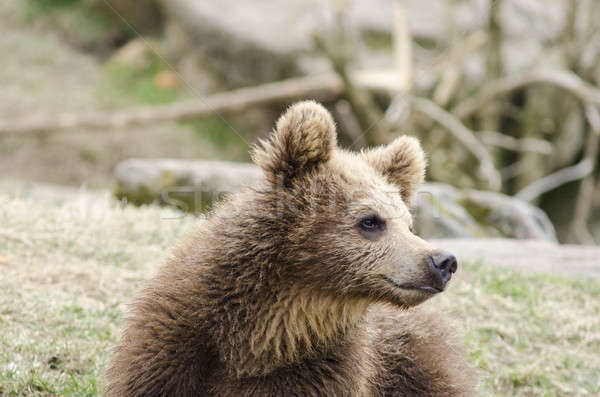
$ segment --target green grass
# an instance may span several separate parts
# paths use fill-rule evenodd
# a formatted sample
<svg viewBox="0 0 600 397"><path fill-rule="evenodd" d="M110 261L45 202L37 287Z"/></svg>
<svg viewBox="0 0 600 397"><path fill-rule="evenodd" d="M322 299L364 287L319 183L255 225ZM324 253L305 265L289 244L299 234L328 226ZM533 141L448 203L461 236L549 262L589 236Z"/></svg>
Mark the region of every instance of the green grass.
<svg viewBox="0 0 600 397"><path fill-rule="evenodd" d="M178 88L165 88L157 87L154 82L154 78L159 72L169 70L166 64L155 54L150 50L147 55L147 63L141 67L137 67L115 61L110 62L106 64L105 72L106 76L106 86L100 94L103 96L111 98L119 98L120 101L147 104L165 104L174 102L181 97L181 90Z"/></svg>
<svg viewBox="0 0 600 397"><path fill-rule="evenodd" d="M463 265L456 283L440 300L459 328L463 329L471 360L480 369L482 395L538 396L597 396L600 392L600 283L589 280L573 280L568 278L520 272L503 268L496 268L479 263Z"/></svg>
<svg viewBox="0 0 600 397"><path fill-rule="evenodd" d="M148 277L172 244L192 225L192 221L168 210L152 207L135 209L125 208L105 201L85 204L69 203L60 206L33 202L26 199L11 199L0 193L0 395L21 396L43 396L52 395L95 396L101 393L102 375L110 350L116 342L125 305L143 280Z"/></svg>
<svg viewBox="0 0 600 397"><path fill-rule="evenodd" d="M153 207L131 208L107 202L69 202L62 205L34 202L26 198L12 198L0 193L0 395L29 396L96 396L102 393L102 375L112 348L118 340L120 324L127 302L167 255L168 251L196 222L192 217L181 217L171 210ZM470 361L479 369L481 396L598 396L600 391L600 283L494 268L481 263L463 264L449 290L425 304L450 317L457 330L464 337Z"/></svg>
<svg viewBox="0 0 600 397"><path fill-rule="evenodd" d="M248 145L236 131L238 129L230 122L216 116L207 118L184 122L183 124L192 129L199 138L208 141L217 148L221 150L236 153L248 153Z"/></svg>

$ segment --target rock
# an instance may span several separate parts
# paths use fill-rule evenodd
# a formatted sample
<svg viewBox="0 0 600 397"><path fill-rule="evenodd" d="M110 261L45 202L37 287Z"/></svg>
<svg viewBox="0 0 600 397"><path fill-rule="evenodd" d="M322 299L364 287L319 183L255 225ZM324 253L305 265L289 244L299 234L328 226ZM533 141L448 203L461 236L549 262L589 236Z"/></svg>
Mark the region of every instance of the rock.
<svg viewBox="0 0 600 397"><path fill-rule="evenodd" d="M203 2L176 0L162 1L168 16L166 35L171 60L179 64L187 64L187 71L192 70L189 64L196 64L195 68L202 70L210 70L216 80L220 80L228 88L253 85L281 79L300 74L294 53L274 51L253 41L251 35L246 36L222 24L222 20L215 19L213 13L203 12L208 9L220 14L231 15L242 3L237 3L233 6L211 2L206 8ZM228 22L237 26L248 26L248 22L259 14L249 14L247 18L237 21L233 18ZM185 77L194 80L193 75ZM226 14L221 11L228 8Z"/></svg>
<svg viewBox="0 0 600 397"><path fill-rule="evenodd" d="M523 239L536 239L551 242L557 241L554 229L545 213L541 210L521 200L497 193L472 190L459 190L448 185L426 182L418 194L414 210L416 231L425 238L471 238L504 237ZM130 159L117 165L115 172L117 184L115 193L117 197L139 205L154 202L173 205L185 211L199 212L208 209L213 201L225 194L240 190L245 185L254 185L263 177L259 168L252 164L212 161L194 161L163 159Z"/></svg>
<svg viewBox="0 0 600 397"><path fill-rule="evenodd" d="M499 193L466 189L460 190L446 184L434 183L428 183L423 186L418 195L415 215L417 230L420 234L429 238L470 237L480 238L487 237L500 237L543 240L557 242L556 234L553 226L546 214L540 209L524 201Z"/></svg>
<svg viewBox="0 0 600 397"><path fill-rule="evenodd" d="M394 67L391 48L394 22L394 2L386 0L274 0L267 2L242 2L234 0L160 0L168 18L167 35L170 47L179 47L177 60L192 57L205 68L210 68L231 86L251 85L283 78L297 74L323 72L329 68L329 64L314 54L313 38L316 33L331 30L336 20L336 10L342 2L344 9L344 22L358 47L354 53L353 66L378 69ZM401 4L406 14L412 38L425 50L415 57L416 86L427 86L438 80L438 75L428 75L426 68L447 47L458 26L463 36L486 27L490 0L469 0L450 2L444 0L428 1L425 7L423 0L403 0ZM546 67L562 62L544 52L544 43L555 38L562 31L567 13L562 2L546 2L538 0L505 1L500 18L505 35L503 48L506 72L514 72L543 63ZM485 53L477 53L467 57L465 70L475 85L485 77ZM519 56L527 52L527 57Z"/></svg>
<svg viewBox="0 0 600 397"><path fill-rule="evenodd" d="M240 190L243 185L251 185L257 182L261 176L261 170L251 164L201 160L192 161L165 159L131 159L122 162L117 165L115 172L117 183L115 194L117 198L126 200L135 204L145 204L155 202L172 205L184 211L199 212L209 208L213 201L217 200L225 194Z"/></svg>
<svg viewBox="0 0 600 397"><path fill-rule="evenodd" d="M418 193L413 211L415 222L415 230L421 235L430 238L461 237L482 237L486 236L486 230L469 214L465 208L458 203L458 191L448 185L438 184L425 184Z"/></svg>
<svg viewBox="0 0 600 397"><path fill-rule="evenodd" d="M234 0L206 0L201 2L192 0L163 0L162 4L168 14L189 25L190 29L200 32L201 28L224 32L236 39L277 54L310 50L312 46L312 34L331 27L334 22L335 11L341 1L335 0L275 0L267 2L242 2ZM345 22L358 32L391 32L394 21L394 3L387 0L352 0L344 2ZM412 35L434 41L442 38L448 33L447 2L439 0L430 2L425 8L421 0L404 0L402 4L410 20ZM480 27L486 20L484 0L469 0L455 9L462 30L470 30Z"/></svg>

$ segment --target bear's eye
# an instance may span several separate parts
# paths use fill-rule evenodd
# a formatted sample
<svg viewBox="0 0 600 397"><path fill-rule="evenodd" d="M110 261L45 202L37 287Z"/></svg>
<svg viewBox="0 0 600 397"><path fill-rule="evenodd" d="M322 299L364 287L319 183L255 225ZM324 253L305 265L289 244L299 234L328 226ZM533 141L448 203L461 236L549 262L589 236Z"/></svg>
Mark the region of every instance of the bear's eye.
<svg viewBox="0 0 600 397"><path fill-rule="evenodd" d="M377 235L384 230L386 225L384 220L379 217L380 216L374 215L370 215L361 219L358 226L365 236L371 239Z"/></svg>

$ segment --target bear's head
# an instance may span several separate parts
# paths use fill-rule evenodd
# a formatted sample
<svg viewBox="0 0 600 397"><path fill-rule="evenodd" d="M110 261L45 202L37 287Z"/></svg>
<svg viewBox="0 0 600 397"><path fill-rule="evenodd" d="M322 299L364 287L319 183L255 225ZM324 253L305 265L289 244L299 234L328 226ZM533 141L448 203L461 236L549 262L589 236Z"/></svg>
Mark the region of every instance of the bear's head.
<svg viewBox="0 0 600 397"><path fill-rule="evenodd" d="M308 289L313 292L372 302L386 302L405 307L414 306L443 290L458 266L454 255L436 249L413 233L411 215L408 208L424 177L426 162L418 140L407 136L401 136L388 145L357 153L347 151L337 147L335 125L329 112L319 104L309 101L295 104L281 117L272 136L256 148L252 159L264 170L277 218L271 224L276 225L281 262L277 269L280 276L289 282L290 288Z"/></svg>

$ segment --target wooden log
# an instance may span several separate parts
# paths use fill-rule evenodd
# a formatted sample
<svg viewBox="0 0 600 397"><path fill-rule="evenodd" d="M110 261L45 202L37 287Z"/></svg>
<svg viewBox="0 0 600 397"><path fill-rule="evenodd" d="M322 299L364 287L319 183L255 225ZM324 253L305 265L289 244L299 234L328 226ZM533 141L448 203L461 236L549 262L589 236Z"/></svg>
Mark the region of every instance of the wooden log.
<svg viewBox="0 0 600 397"><path fill-rule="evenodd" d="M131 125L170 120L178 120L208 116L241 111L251 106L255 106L278 102L290 102L301 99L308 98L319 100L325 100L337 97L343 92L344 87L340 79L334 73L317 76L302 77L214 94L192 100L157 106L142 106L129 109L80 113L48 114L29 115L12 120L0 120L0 134L35 134L49 131L79 128L106 129L123 127Z"/></svg>

